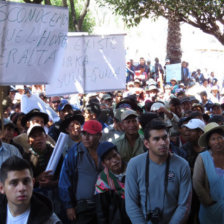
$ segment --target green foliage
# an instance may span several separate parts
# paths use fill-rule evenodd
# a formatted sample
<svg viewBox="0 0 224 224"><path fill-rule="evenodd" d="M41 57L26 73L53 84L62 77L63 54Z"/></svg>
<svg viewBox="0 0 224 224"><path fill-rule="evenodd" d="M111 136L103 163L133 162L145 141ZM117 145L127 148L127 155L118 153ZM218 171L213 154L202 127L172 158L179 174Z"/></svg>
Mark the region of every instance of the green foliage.
<svg viewBox="0 0 224 224"><path fill-rule="evenodd" d="M155 18L162 16L168 19L171 13L177 21L181 22L185 22L200 29L205 32L214 35L224 46L224 39L223 28L218 24L222 24L224 27L224 0L97 0L99 5L108 6L112 7L115 13L123 16L124 20L128 26L133 26L139 24L142 19L151 16Z"/></svg>
<svg viewBox="0 0 224 224"><path fill-rule="evenodd" d="M88 11L84 19L82 27L82 32L88 32L89 34L93 32L93 29L95 25L95 21L90 12ZM82 6L82 1L74 0L75 9L77 16L77 20L79 20L79 17L82 10L83 4ZM69 16L69 32L74 32L76 31L74 27L74 22L72 20L71 11L71 7L69 2L68 0ZM52 5L61 6L62 6L62 0L51 0Z"/></svg>

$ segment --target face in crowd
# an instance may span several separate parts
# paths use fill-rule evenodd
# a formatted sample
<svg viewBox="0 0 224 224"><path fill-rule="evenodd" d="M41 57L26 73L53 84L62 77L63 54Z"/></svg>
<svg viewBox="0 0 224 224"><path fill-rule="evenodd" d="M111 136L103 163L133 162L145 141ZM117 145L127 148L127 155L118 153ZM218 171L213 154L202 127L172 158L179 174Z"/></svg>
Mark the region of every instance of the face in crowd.
<svg viewBox="0 0 224 224"><path fill-rule="evenodd" d="M116 151L118 150L113 149L111 150L107 153L106 154L103 158L102 163L103 166L106 167L112 171L112 173L119 174L122 168L122 162L120 154Z"/></svg>
<svg viewBox="0 0 224 224"><path fill-rule="evenodd" d="M124 120L122 122L122 126L125 133L125 134L130 136L132 135L136 135L138 134L139 126L138 118L137 117L133 115L134 116L129 116Z"/></svg>
<svg viewBox="0 0 224 224"><path fill-rule="evenodd" d="M169 151L169 146L170 142L169 138L168 133L165 129L160 129L162 130L150 130L149 133L149 138L144 140L144 143L150 154L150 158L161 157L166 157Z"/></svg>
<svg viewBox="0 0 224 224"><path fill-rule="evenodd" d="M40 128L36 128L36 129L32 131L33 132L29 135L28 139L29 143L34 151L40 154L41 154L45 151L46 147L46 143L47 139L46 133L41 129Z"/></svg>
<svg viewBox="0 0 224 224"><path fill-rule="evenodd" d="M61 102L60 97L56 96L52 97L51 96L50 105L55 111L58 111L58 107Z"/></svg>
<svg viewBox="0 0 224 224"><path fill-rule="evenodd" d="M38 124L42 127L44 127L44 119L42 117L38 116L33 116L30 120L29 122L28 120L28 126L32 126L36 124Z"/></svg>
<svg viewBox="0 0 224 224"><path fill-rule="evenodd" d="M72 139L73 136L75 138L80 136L81 134L81 125L79 121L75 120L74 120L70 122L66 130L69 135Z"/></svg>
<svg viewBox="0 0 224 224"><path fill-rule="evenodd" d="M102 135L101 133L93 134L91 134L85 131L82 131L81 136L82 142L84 146L88 149L92 149L96 148L96 147L99 143L100 139Z"/></svg>
<svg viewBox="0 0 224 224"><path fill-rule="evenodd" d="M31 196L32 198L33 187L34 181L29 169L23 169L25 170L11 171L8 172L6 180L2 183L0 185L0 191L1 193L6 195L9 207L9 208L13 208L15 211L17 207L20 211L24 211L29 207Z"/></svg>

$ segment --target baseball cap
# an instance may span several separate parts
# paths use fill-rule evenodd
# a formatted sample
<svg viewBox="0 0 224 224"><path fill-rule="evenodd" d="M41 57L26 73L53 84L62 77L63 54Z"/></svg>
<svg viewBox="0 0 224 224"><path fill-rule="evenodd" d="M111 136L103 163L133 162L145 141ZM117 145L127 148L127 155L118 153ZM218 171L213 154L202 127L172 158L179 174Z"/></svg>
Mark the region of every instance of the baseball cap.
<svg viewBox="0 0 224 224"><path fill-rule="evenodd" d="M102 97L103 100L107 100L112 99L111 95L109 94L104 94Z"/></svg>
<svg viewBox="0 0 224 224"><path fill-rule="evenodd" d="M162 103L160 102L156 102L154 103L153 103L151 107L151 111L156 111L160 109L161 108L165 107L166 106Z"/></svg>
<svg viewBox="0 0 224 224"><path fill-rule="evenodd" d="M82 131L86 132L90 134L94 134L101 133L102 129L102 126L100 122L96 120L89 120L85 122L83 126Z"/></svg>
<svg viewBox="0 0 224 224"><path fill-rule="evenodd" d="M27 136L30 137L30 136L34 131L39 129L40 130L44 132L46 135L46 133L43 127L39 124L33 124L35 125L31 125L27 131Z"/></svg>
<svg viewBox="0 0 224 224"><path fill-rule="evenodd" d="M66 99L62 99L64 100L61 100L61 102L58 107L58 111L60 111L65 110L63 109L67 106L70 106L72 109L72 107Z"/></svg>
<svg viewBox="0 0 224 224"><path fill-rule="evenodd" d="M133 116L138 117L138 116L136 112L136 111L129 109L125 110L123 113L122 111L121 117L121 121L125 120L127 118L132 115Z"/></svg>
<svg viewBox="0 0 224 224"><path fill-rule="evenodd" d="M121 114L126 110L128 109L125 108L118 108L114 110L114 118L119 121L121 121Z"/></svg>
<svg viewBox="0 0 224 224"><path fill-rule="evenodd" d="M200 128L203 132L204 130L205 124L202 120L198 119L192 119L190 120L189 120L187 124L183 125L186 127L190 129L195 129Z"/></svg>
<svg viewBox="0 0 224 224"><path fill-rule="evenodd" d="M103 142L99 144L97 149L97 153L98 157L102 160L103 156L109 152L109 151L113 149L117 150L116 145L112 144L114 143L108 142Z"/></svg>

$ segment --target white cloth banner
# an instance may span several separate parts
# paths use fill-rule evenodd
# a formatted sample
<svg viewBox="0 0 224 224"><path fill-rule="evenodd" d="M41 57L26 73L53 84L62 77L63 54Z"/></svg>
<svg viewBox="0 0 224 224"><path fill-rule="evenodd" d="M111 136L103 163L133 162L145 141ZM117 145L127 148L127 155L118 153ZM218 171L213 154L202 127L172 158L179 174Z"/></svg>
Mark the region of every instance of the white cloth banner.
<svg viewBox="0 0 224 224"><path fill-rule="evenodd" d="M68 26L68 10L63 7L59 7L35 4L6 2L7 1L0 1L0 85L29 84L45 84L50 82L52 76L55 76L62 62L62 58L66 47Z"/></svg>
<svg viewBox="0 0 224 224"><path fill-rule="evenodd" d="M72 35L68 36L68 42L65 55L63 59L63 63L61 68L50 84L46 86L46 95L50 96L55 95L63 95L75 93L81 93L125 89L125 85L126 77L124 39L124 34L119 34L115 35L107 35L103 36L97 35L80 35L82 36Z"/></svg>
<svg viewBox="0 0 224 224"><path fill-rule="evenodd" d="M40 111L48 114L50 120L54 121L55 122L59 120L60 119L56 112L38 96L33 94L29 97L26 95L22 95L21 102L21 112L25 113L25 114L34 109L40 109Z"/></svg>
<svg viewBox="0 0 224 224"><path fill-rule="evenodd" d="M166 65L166 82L168 82L173 78L177 80L178 81L182 80L181 79L181 63L177 63L179 64L174 64Z"/></svg>

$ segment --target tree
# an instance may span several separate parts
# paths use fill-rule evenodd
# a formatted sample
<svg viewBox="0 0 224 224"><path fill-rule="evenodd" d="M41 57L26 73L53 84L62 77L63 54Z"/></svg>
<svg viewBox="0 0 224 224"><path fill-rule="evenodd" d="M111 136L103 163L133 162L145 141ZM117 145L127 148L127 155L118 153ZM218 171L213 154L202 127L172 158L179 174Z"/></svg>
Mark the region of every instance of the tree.
<svg viewBox="0 0 224 224"><path fill-rule="evenodd" d="M220 43L224 45L224 0L98 0L99 4L104 6L109 5L113 7L116 13L122 15L126 23L131 26L139 24L142 18L148 18L150 15L155 17L162 16L169 20L170 12L177 22L184 22L202 30L202 31L206 33L214 36Z"/></svg>
<svg viewBox="0 0 224 224"><path fill-rule="evenodd" d="M166 58L169 59L171 64L178 63L182 62L181 61L182 54L181 47L181 34L180 23L176 18L176 17L172 15L172 13L169 14L168 22L168 26L167 43L167 54Z"/></svg>
<svg viewBox="0 0 224 224"><path fill-rule="evenodd" d="M68 7L69 9L69 31L82 32L86 32L91 33L95 24L94 18L91 17L90 13L88 13L89 3L90 5L90 0L84 0L80 1L76 0L69 0L69 4L67 0L44 0L44 5L45 4L48 5L52 5ZM24 2L29 3L42 4L43 0L24 0Z"/></svg>

